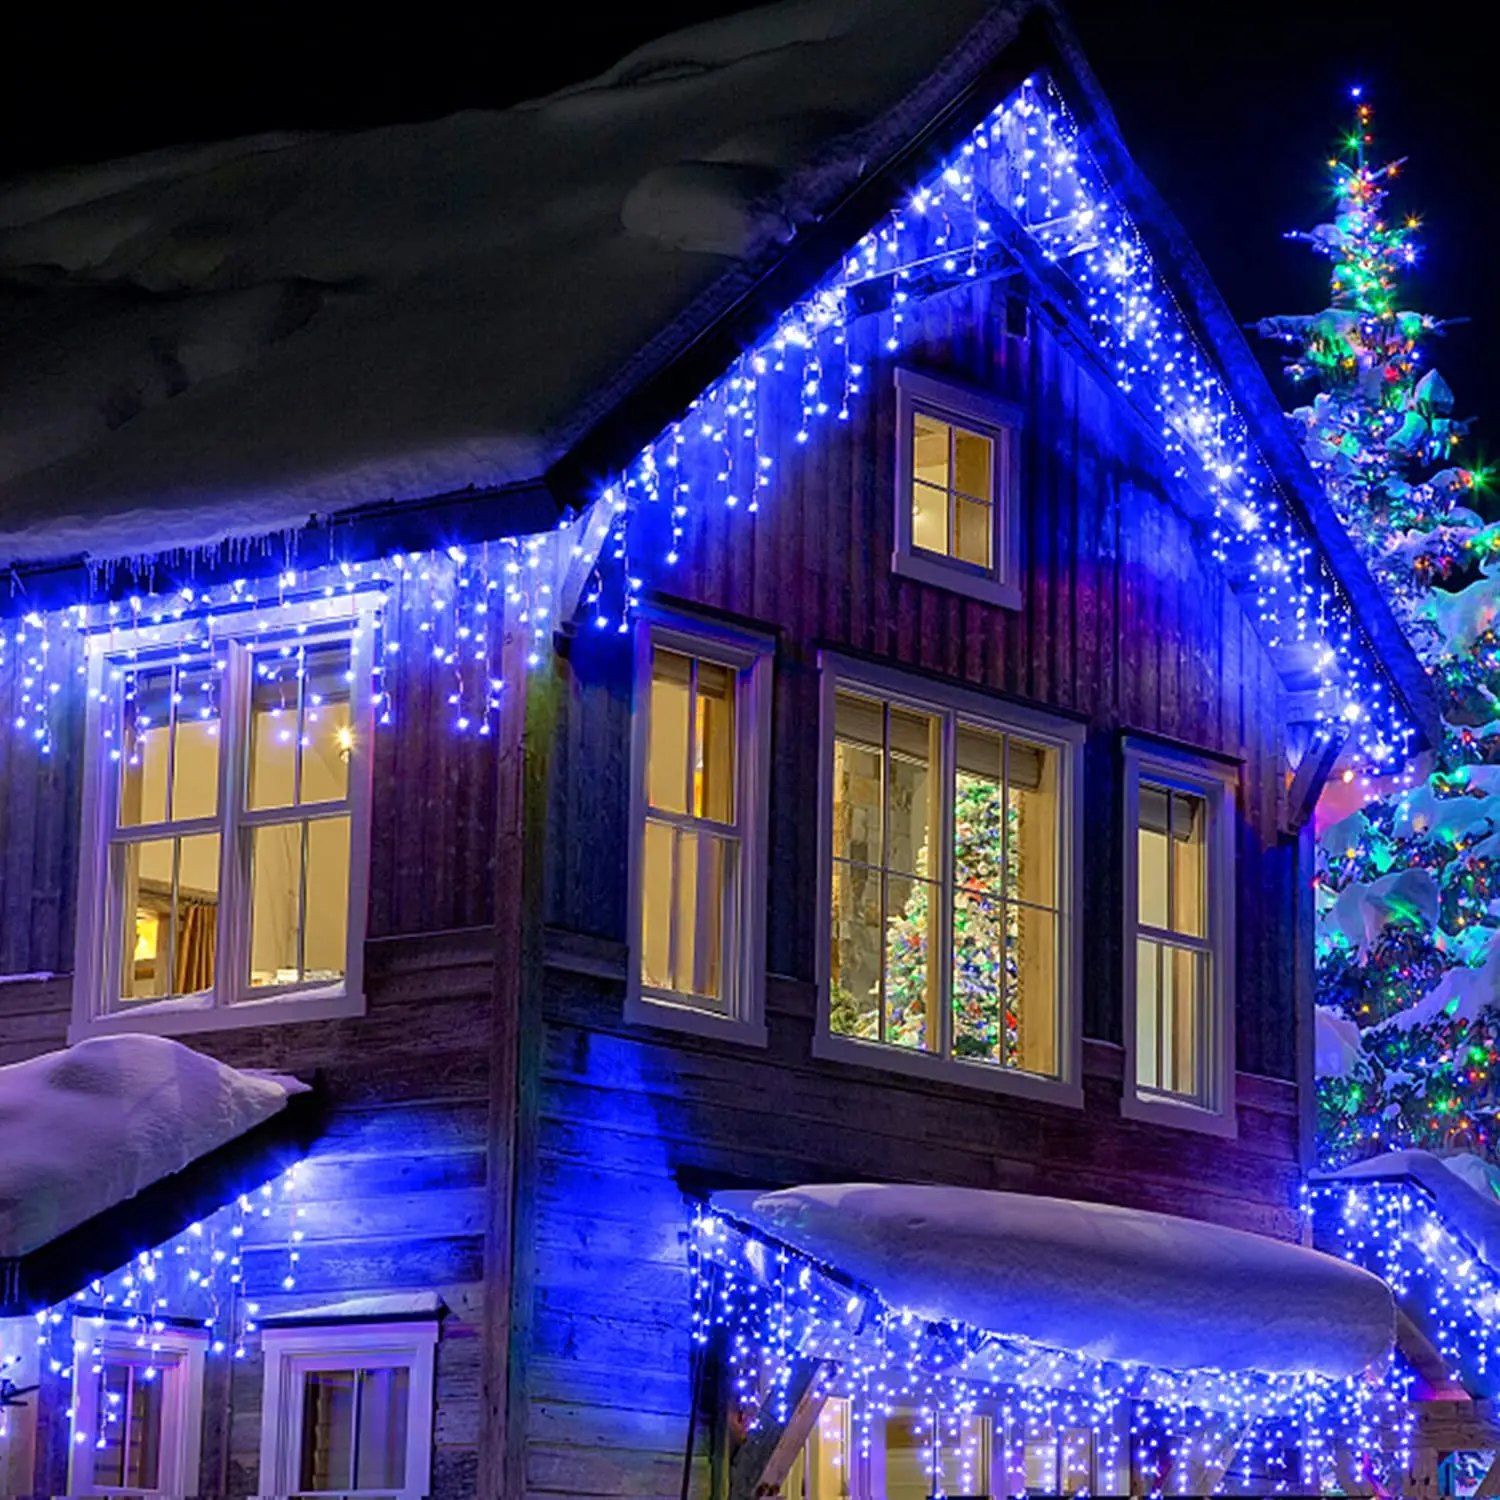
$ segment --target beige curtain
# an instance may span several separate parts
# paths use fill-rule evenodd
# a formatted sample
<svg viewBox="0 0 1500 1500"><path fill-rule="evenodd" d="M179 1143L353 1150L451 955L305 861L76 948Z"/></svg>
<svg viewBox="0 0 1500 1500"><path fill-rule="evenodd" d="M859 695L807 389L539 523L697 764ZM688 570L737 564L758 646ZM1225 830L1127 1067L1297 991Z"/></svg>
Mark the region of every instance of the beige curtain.
<svg viewBox="0 0 1500 1500"><path fill-rule="evenodd" d="M212 988L214 980L217 906L214 902L180 898L173 994L192 994Z"/></svg>

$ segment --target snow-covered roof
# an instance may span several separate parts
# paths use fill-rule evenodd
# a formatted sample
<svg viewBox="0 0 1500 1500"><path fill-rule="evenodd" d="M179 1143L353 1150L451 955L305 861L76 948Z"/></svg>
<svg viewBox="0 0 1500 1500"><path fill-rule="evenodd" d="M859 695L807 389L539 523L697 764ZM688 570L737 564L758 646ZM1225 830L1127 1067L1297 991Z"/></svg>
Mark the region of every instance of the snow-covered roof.
<svg viewBox="0 0 1500 1500"><path fill-rule="evenodd" d="M533 481L629 389L685 349L790 240L923 129L1012 39L1029 0L789 0L653 41L593 81L514 108L344 134L264 136L41 176L0 189L0 562L127 555L291 528L348 507Z"/></svg>
<svg viewBox="0 0 1500 1500"><path fill-rule="evenodd" d="M295 1079L243 1073L164 1037L125 1035L87 1039L73 1047L0 1068L0 1259L26 1257L71 1230L238 1137L282 1110L291 1094L306 1091Z"/></svg>
<svg viewBox="0 0 1500 1500"><path fill-rule="evenodd" d="M1441 1157L1418 1148L1384 1153L1333 1172L1316 1174L1321 1182L1414 1182L1430 1196L1439 1215L1447 1227L1458 1234L1489 1268L1500 1273L1500 1170L1470 1152Z"/></svg>
<svg viewBox="0 0 1500 1500"><path fill-rule="evenodd" d="M893 1307L1101 1360L1184 1370L1352 1376L1386 1356L1395 1336L1391 1291L1379 1278L1350 1264L1298 1245L1158 1213L1037 1196L925 1185L865 1184L797 1187L771 1193L720 1192L710 1200L717 1211L870 1287Z"/></svg>

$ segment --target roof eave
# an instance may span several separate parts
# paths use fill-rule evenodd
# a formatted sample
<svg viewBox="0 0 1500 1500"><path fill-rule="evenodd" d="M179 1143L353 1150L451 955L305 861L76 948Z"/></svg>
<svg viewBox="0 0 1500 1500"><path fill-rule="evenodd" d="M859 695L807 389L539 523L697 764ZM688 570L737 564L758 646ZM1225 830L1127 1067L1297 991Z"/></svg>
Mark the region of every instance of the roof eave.
<svg viewBox="0 0 1500 1500"><path fill-rule="evenodd" d="M1344 594L1372 659L1378 662L1423 741L1434 748L1443 741L1443 721L1438 696L1430 678L1380 588L1364 564L1289 429L1285 415L1250 347L1197 251L1174 214L1130 156L1109 105L1080 48L1052 0L1043 0L1051 15L1051 35L1065 79L1065 92L1117 189L1125 197L1140 230L1160 263L1170 266L1190 317L1221 367L1255 441L1281 483L1285 501L1306 530L1330 576Z"/></svg>

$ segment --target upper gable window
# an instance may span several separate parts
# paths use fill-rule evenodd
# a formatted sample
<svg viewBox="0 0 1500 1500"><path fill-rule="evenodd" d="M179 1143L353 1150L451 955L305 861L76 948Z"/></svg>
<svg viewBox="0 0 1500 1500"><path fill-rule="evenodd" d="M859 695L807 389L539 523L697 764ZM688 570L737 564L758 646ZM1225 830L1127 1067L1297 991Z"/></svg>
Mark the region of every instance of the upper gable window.
<svg viewBox="0 0 1500 1500"><path fill-rule="evenodd" d="M898 573L1013 609L1022 604L1018 572L1019 441L1021 412L1012 405L905 370L896 371L897 418L897 497L893 569Z"/></svg>
<svg viewBox="0 0 1500 1500"><path fill-rule="evenodd" d="M1229 768L1176 750L1129 741L1126 747L1126 805L1131 824L1127 837L1128 1035L1131 1058L1126 1114L1221 1134L1233 1134L1233 856L1232 839L1233 777Z"/></svg>
<svg viewBox="0 0 1500 1500"><path fill-rule="evenodd" d="M769 642L711 628L647 620L640 623L636 687L632 880L635 942L629 1012L637 1019L759 1042L764 1036L760 1000L763 977L766 797L769 754Z"/></svg>
<svg viewBox="0 0 1500 1500"><path fill-rule="evenodd" d="M86 770L74 1031L138 1029L168 1033L289 1018L354 1013L360 1008L370 733L368 608L337 617L293 607L258 615L242 632L217 636L209 648L171 639L172 630L114 634L91 647L88 743L97 748Z"/></svg>

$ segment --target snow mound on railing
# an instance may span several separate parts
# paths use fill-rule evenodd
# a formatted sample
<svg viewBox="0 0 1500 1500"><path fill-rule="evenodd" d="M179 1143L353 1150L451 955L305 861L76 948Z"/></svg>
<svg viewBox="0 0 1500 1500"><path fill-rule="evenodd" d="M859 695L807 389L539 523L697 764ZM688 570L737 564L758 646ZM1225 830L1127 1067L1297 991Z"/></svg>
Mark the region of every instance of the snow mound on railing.
<svg viewBox="0 0 1500 1500"><path fill-rule="evenodd" d="M87 1039L73 1047L0 1068L0 1257L21 1257L233 1140L283 1109L290 1095L307 1089L294 1079L241 1072L166 1038L138 1034Z"/></svg>

